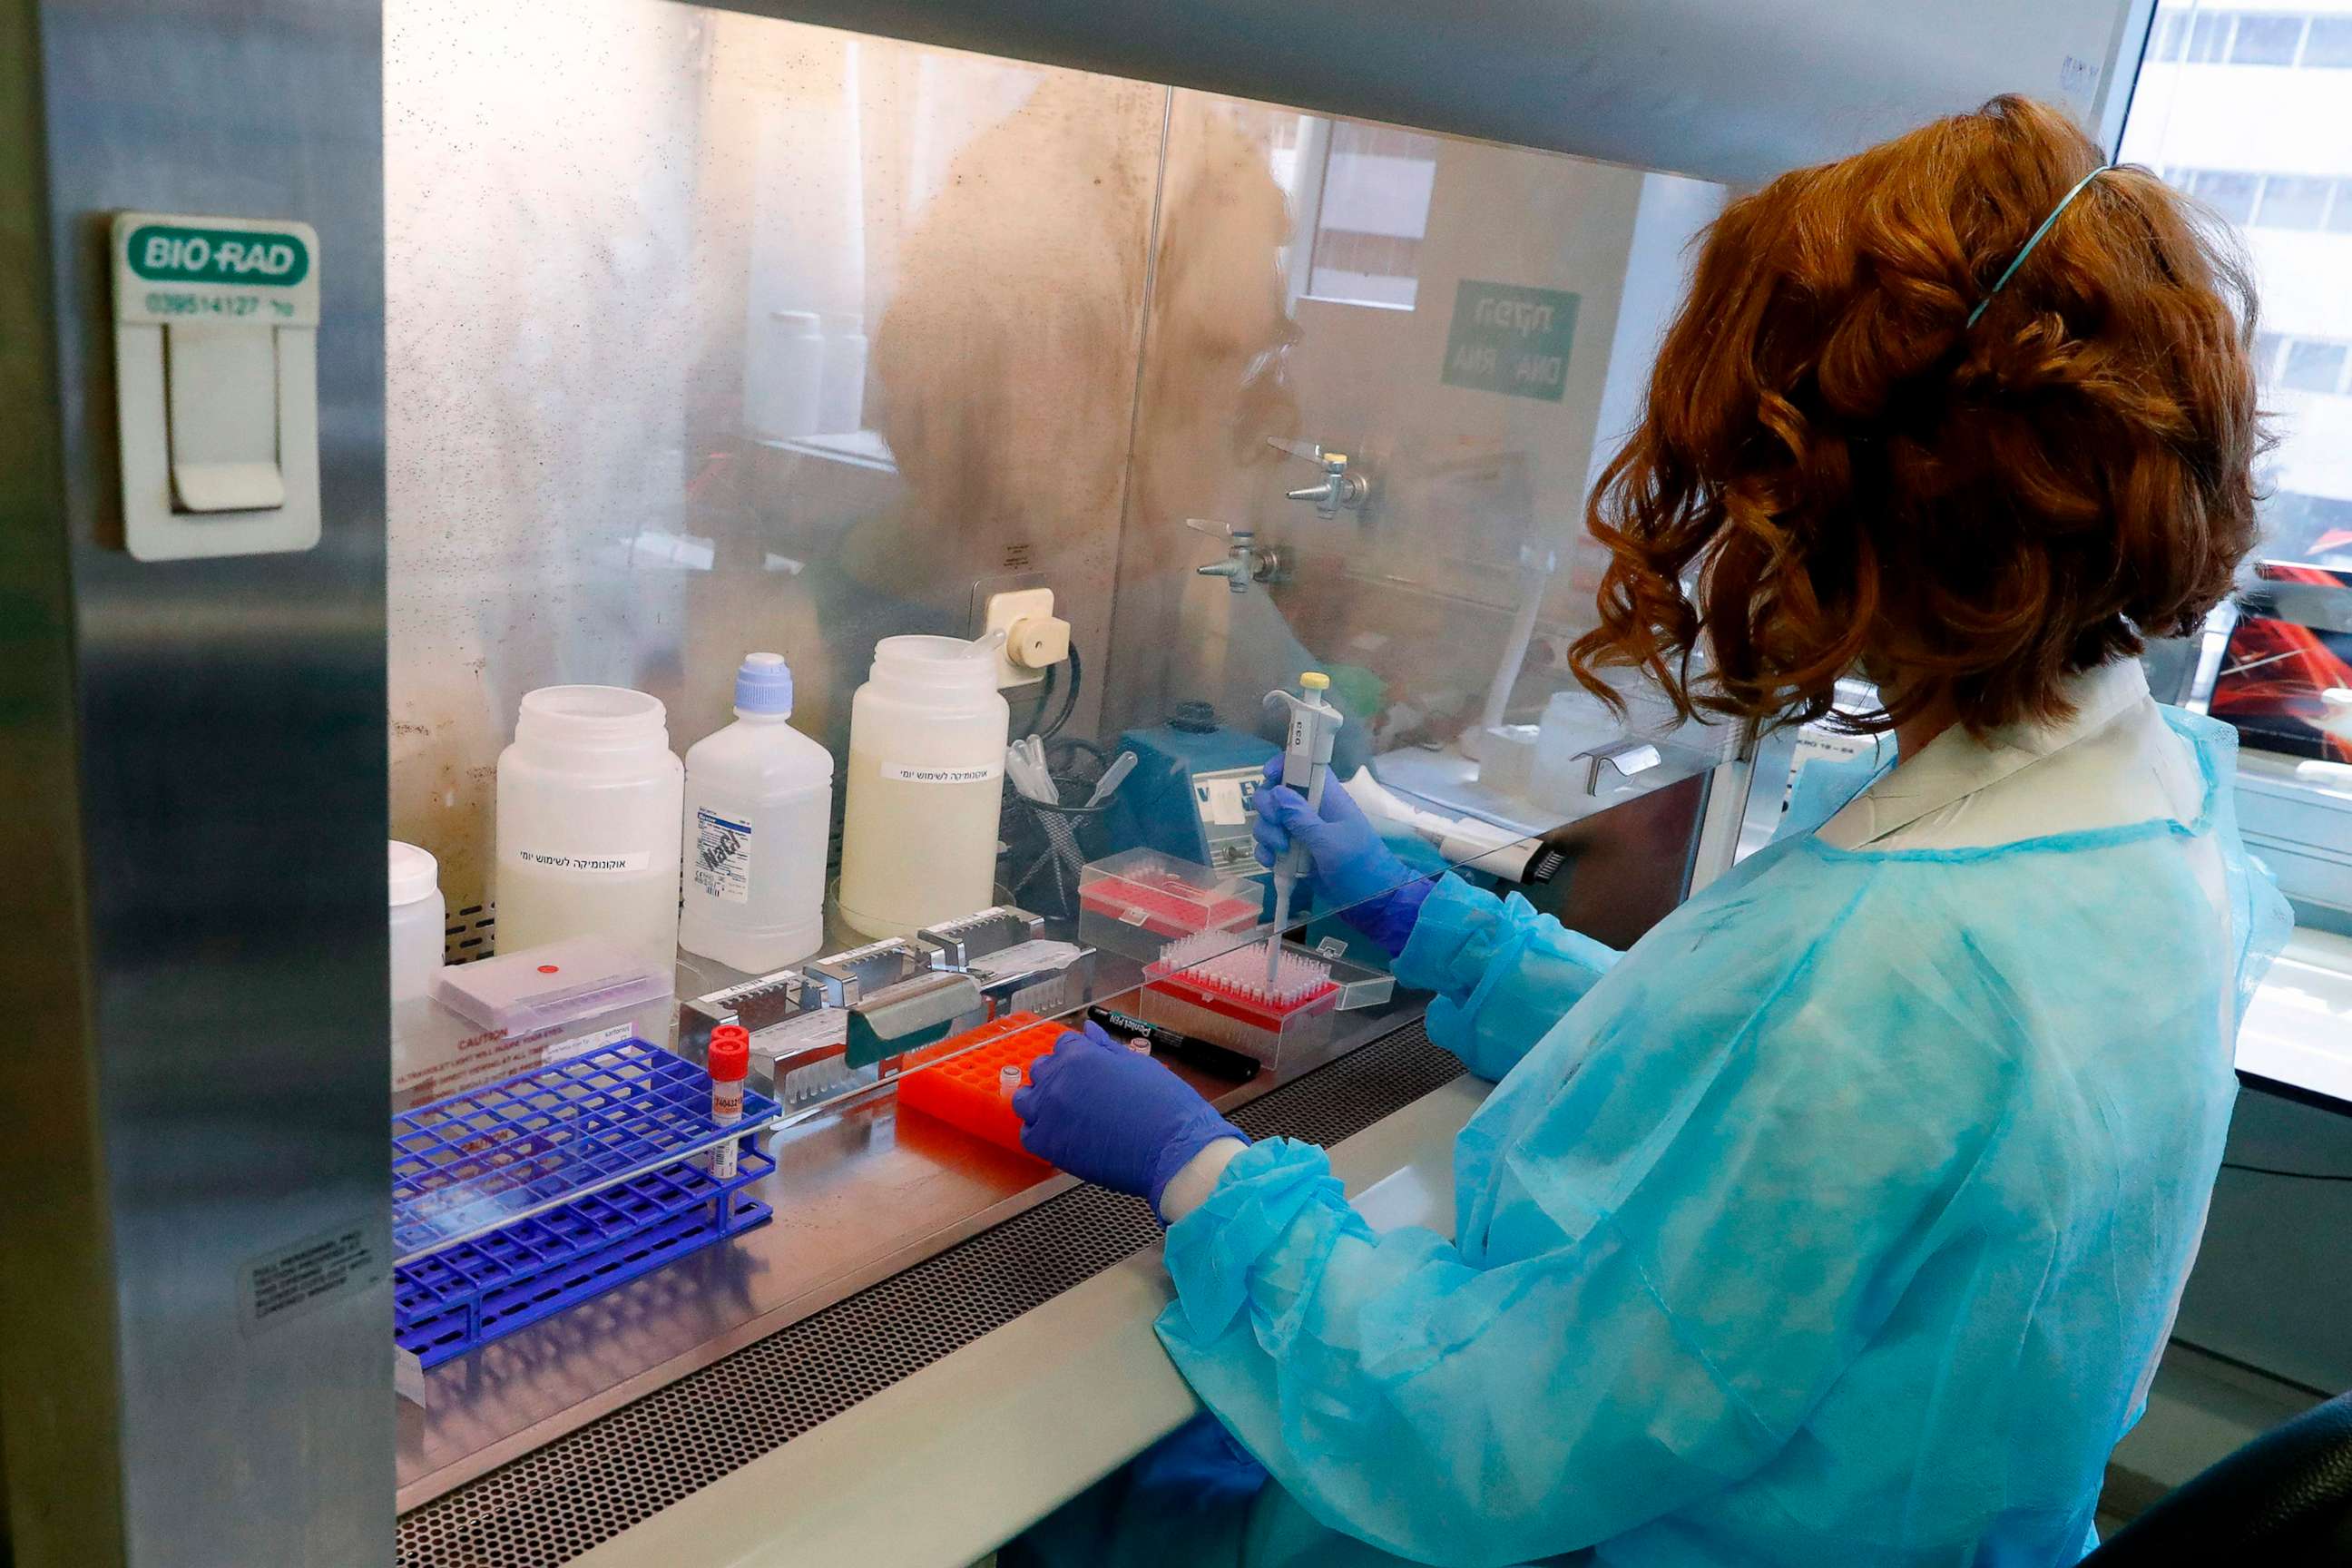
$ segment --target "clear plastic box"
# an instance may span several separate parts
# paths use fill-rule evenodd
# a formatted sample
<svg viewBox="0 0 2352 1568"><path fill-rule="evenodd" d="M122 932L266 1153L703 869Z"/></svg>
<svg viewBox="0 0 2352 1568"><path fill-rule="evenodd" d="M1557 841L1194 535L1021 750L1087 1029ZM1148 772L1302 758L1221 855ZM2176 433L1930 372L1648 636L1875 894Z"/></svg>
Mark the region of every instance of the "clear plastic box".
<svg viewBox="0 0 2352 1568"><path fill-rule="evenodd" d="M510 1033L531 1031L669 997L673 988L673 974L650 965L616 944L597 937L571 939L442 971L436 982L436 999L465 1019L482 1027Z"/></svg>
<svg viewBox="0 0 2352 1568"><path fill-rule="evenodd" d="M1150 958L1168 940L1213 931L1245 931L1260 922L1264 902L1261 884L1150 848L1135 848L1085 866L1080 875L1080 935L1087 943L1135 957Z"/></svg>
<svg viewBox="0 0 2352 1568"><path fill-rule="evenodd" d="M1331 973L1332 961L1293 943L1284 942L1285 952L1301 963L1320 967L1322 978L1302 986L1297 996L1280 1002L1244 977L1262 964L1265 949L1261 942L1212 955L1206 966L1192 968L1183 942L1149 965L1133 1005L1144 1020L1253 1058L1277 1070L1329 1044L1344 985Z"/></svg>
<svg viewBox="0 0 2352 1568"><path fill-rule="evenodd" d="M432 997L395 1009L393 1083L395 1110L404 1110L545 1063L561 1061L635 1037L659 1046L670 1042L675 1016L672 978L608 941L582 937L441 970Z"/></svg>

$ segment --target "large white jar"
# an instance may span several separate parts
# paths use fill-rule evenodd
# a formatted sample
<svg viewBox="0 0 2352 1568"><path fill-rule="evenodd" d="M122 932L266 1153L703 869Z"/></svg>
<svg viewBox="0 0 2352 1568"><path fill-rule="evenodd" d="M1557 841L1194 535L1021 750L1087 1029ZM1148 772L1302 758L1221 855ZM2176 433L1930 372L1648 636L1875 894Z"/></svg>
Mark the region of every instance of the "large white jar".
<svg viewBox="0 0 2352 1568"><path fill-rule="evenodd" d="M664 704L644 692L603 686L558 686L531 690L521 700L515 742L500 754L498 768L495 887L499 948L509 952L576 936L604 936L665 971L677 963L683 765L668 746Z"/></svg>
<svg viewBox="0 0 2352 1568"><path fill-rule="evenodd" d="M838 910L855 929L874 936L898 935L987 907L992 899L1003 767L1010 730L1009 706L996 689L993 646L940 637L905 636L882 639L877 646L869 679L853 699Z"/></svg>

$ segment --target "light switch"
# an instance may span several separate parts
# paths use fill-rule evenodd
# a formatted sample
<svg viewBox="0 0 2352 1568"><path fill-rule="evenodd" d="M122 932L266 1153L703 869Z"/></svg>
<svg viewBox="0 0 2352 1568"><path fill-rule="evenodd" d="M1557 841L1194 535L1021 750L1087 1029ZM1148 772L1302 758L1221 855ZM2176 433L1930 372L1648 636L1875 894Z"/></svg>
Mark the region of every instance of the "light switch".
<svg viewBox="0 0 2352 1568"><path fill-rule="evenodd" d="M291 221L123 213L112 224L116 383L124 544L133 558L152 562L307 550L318 543L320 525L316 341L320 321L318 237L309 226Z"/></svg>
<svg viewBox="0 0 2352 1568"><path fill-rule="evenodd" d="M175 511L201 513L271 510L283 506L286 492L278 460L278 395L274 330L176 322L164 329L172 487Z"/></svg>

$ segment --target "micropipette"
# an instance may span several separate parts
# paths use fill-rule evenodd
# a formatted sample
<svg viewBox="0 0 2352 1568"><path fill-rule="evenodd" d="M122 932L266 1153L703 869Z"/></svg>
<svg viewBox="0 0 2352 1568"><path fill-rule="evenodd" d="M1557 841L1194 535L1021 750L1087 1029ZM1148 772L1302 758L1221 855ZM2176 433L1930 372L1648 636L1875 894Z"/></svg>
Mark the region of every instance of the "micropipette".
<svg viewBox="0 0 2352 1568"><path fill-rule="evenodd" d="M1318 811L1338 734L1345 716L1321 695L1331 686L1328 676L1311 669L1299 676L1299 695L1278 689L1266 694L1266 705L1280 703L1287 707L1289 720L1282 783L1302 794L1310 808ZM1272 868L1275 894L1274 930L1267 942L1267 986L1274 986L1284 952L1283 942L1296 879L1310 867L1307 847L1294 839Z"/></svg>

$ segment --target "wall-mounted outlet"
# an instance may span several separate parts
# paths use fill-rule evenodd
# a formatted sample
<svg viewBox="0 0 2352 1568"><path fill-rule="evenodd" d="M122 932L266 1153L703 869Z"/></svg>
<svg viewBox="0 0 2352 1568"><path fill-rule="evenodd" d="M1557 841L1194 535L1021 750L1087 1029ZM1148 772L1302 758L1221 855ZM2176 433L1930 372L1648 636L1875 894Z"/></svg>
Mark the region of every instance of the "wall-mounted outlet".
<svg viewBox="0 0 2352 1568"><path fill-rule="evenodd" d="M1047 669L1067 658L1070 643L1070 625L1054 615L1054 594L1050 588L1037 587L1003 591L988 595L985 604L982 635L1002 630L1007 635L998 652L997 685L1002 689L1032 685L1043 679Z"/></svg>

